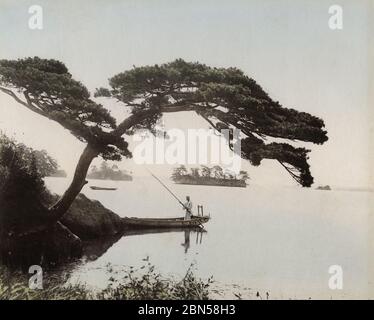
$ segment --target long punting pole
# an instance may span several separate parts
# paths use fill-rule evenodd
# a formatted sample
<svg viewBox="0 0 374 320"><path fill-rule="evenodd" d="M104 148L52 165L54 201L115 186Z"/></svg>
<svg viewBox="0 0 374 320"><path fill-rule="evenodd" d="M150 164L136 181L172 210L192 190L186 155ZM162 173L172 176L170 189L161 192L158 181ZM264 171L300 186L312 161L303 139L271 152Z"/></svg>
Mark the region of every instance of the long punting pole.
<svg viewBox="0 0 374 320"><path fill-rule="evenodd" d="M150 174L167 190L183 207L183 208L187 210L192 214L192 213L182 202L166 185L156 176L148 169L147 169ZM203 225L200 222L200 227L203 229L205 229Z"/></svg>
<svg viewBox="0 0 374 320"><path fill-rule="evenodd" d="M182 202L168 187L156 176L148 169L147 169L152 176L169 192L184 208L188 210Z"/></svg>

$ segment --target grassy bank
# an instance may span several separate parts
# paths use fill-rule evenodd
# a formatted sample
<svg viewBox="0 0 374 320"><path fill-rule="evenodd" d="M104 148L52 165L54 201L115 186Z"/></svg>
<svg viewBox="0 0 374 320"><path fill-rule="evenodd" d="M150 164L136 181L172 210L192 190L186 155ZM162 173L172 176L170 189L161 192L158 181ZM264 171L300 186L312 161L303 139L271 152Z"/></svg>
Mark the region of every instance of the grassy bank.
<svg viewBox="0 0 374 320"><path fill-rule="evenodd" d="M119 280L111 276L107 287L103 290L95 291L82 284L69 284L60 277L44 275L43 289L30 289L28 283L29 277L23 274L10 272L4 268L0 267L0 300L109 300L141 300L145 299L158 300L166 299L181 300L209 299L209 290L212 280L204 281L196 278L192 271L188 270L185 276L181 279L177 280L170 278L166 278L156 272L154 266L148 264L138 270L131 268L124 272L123 277ZM114 273L109 266L108 271L109 274Z"/></svg>

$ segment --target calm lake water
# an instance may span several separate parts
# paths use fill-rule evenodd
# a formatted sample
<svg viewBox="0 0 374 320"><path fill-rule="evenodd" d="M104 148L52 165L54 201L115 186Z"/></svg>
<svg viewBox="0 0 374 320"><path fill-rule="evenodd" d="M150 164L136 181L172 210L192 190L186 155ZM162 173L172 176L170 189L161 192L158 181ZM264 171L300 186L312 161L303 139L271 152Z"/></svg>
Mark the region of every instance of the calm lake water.
<svg viewBox="0 0 374 320"><path fill-rule="evenodd" d="M206 226L206 233L186 232L175 232L124 236L115 243L103 254L93 261L79 263L72 269L72 281L84 282L93 287L104 287L108 282L107 263L118 269L129 266L139 267L145 264L143 259L147 257L163 275L183 276L192 263L198 277L207 278L212 275L218 288L228 291L223 297L234 298L232 292L241 294L245 298L254 298L258 290L263 298L267 291L272 299L281 298L367 298L369 273L368 266L369 249L368 230L369 203L374 194L370 192L338 191L321 191L310 189L279 187L249 186L245 188L238 188L174 185L171 181L163 179L181 199L190 194L195 208L199 204L204 205L204 214L210 213L212 219ZM133 182L91 181L82 191L87 197L98 200L104 205L121 216L152 217L173 217L183 214L179 204L151 177L135 178ZM340 265L343 269L343 290L331 290L327 284L330 276L328 272L330 265ZM47 178L46 184L53 192L62 193L70 179ZM115 186L118 191L92 191L88 185Z"/></svg>

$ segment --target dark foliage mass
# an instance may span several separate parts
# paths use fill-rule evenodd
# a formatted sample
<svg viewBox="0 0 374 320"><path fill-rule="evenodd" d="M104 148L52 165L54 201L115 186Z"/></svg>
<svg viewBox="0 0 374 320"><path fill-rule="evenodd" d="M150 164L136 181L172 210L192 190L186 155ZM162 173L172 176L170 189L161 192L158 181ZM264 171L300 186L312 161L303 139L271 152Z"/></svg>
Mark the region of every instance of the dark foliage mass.
<svg viewBox="0 0 374 320"><path fill-rule="evenodd" d="M39 169L37 159L35 155L36 152L22 144L19 144L3 135L0 135L0 206L1 210L0 215L0 227L9 230L14 226L20 227L28 225L37 224L46 219L46 214L45 203L49 197L49 193L45 187L41 170Z"/></svg>
<svg viewBox="0 0 374 320"><path fill-rule="evenodd" d="M119 74L110 79L111 89L98 89L95 95L111 96L132 107L134 114L148 110L153 111L152 118L149 117L136 125L151 129L162 113L182 111L194 111L208 121L212 127L218 130L233 128L240 129L245 136L242 140L242 157L249 160L253 165L259 165L263 159L273 159L279 161L295 180L304 186L310 186L313 182L308 163L308 150L304 148L297 148L286 142L276 142L266 143L268 138L278 138L290 140L296 140L321 144L325 142L327 138L323 120L304 112L282 107L279 102L273 101L263 89L255 81L244 74L241 70L234 68L214 68L198 63L189 63L179 59L170 63L152 66L138 67Z"/></svg>

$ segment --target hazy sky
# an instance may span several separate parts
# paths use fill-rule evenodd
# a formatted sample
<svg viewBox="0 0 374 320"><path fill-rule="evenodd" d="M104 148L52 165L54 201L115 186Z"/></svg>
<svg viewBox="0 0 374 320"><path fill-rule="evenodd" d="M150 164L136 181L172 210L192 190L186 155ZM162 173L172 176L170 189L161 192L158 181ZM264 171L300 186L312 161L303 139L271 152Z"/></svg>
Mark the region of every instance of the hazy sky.
<svg viewBox="0 0 374 320"><path fill-rule="evenodd" d="M311 169L317 184L327 184L343 186L369 186L369 132L370 128L368 94L368 1L269 0L253 1L138 1L113 0L81 1L0 1L0 58L12 59L30 56L59 59L65 63L75 78L81 81L92 91L95 87L107 85L107 79L117 73L132 67L165 62L180 58L190 61L198 61L214 66L237 67L256 80L274 100L278 100L282 105L311 113L324 119L328 131L329 141L322 146L300 144L312 149L310 156ZM75 138L57 124L33 114L4 95L0 93L0 129L35 148L48 150L66 170L72 170L83 147ZM292 184L292 180L275 162L265 161L263 166L256 168L245 165L255 183ZM29 6L34 4L42 5L44 12L44 30L32 30L28 28ZM168 127L185 127L189 123L199 126L208 126L189 113L167 117L166 123ZM329 6L337 3L343 7L343 30L330 30L328 26ZM115 115L120 115L119 105L109 104ZM133 168L130 160L123 163Z"/></svg>

